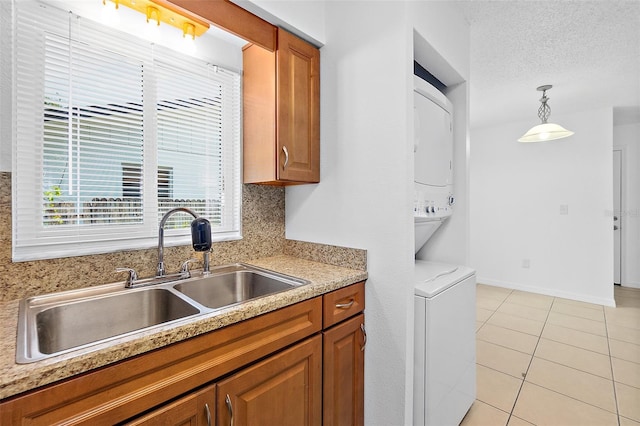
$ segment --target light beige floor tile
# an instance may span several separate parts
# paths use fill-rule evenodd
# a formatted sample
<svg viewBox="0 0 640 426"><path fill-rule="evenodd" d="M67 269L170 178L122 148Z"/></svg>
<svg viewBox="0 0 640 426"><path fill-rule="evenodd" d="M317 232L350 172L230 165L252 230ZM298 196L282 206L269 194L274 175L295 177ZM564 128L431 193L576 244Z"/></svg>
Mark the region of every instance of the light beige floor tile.
<svg viewBox="0 0 640 426"><path fill-rule="evenodd" d="M570 367L611 380L612 378L610 357L606 355L584 349L558 342L541 338L535 352L535 357L540 358Z"/></svg>
<svg viewBox="0 0 640 426"><path fill-rule="evenodd" d="M541 337L563 343L589 350L608 355L609 353L609 349L606 337L579 331L553 324L546 323Z"/></svg>
<svg viewBox="0 0 640 426"><path fill-rule="evenodd" d="M633 309L633 308L637 309L640 308L640 299L636 298L632 298L621 296L615 296L616 306L616 307L621 308L628 308Z"/></svg>
<svg viewBox="0 0 640 426"><path fill-rule="evenodd" d="M620 359L637 363L640 363L640 345L638 345L613 339L610 339L609 342L611 356Z"/></svg>
<svg viewBox="0 0 640 426"><path fill-rule="evenodd" d="M624 417L640 422L640 389L620 383L615 383L619 414Z"/></svg>
<svg viewBox="0 0 640 426"><path fill-rule="evenodd" d="M510 375L516 378L521 379L526 372L532 357L524 353L487 342L481 340L477 340L476 345L476 358L478 364L497 370Z"/></svg>
<svg viewBox="0 0 640 426"><path fill-rule="evenodd" d="M585 302L568 299L567 299L556 297L555 301L554 299L554 304L559 303L557 304L562 304L592 309L602 311L603 307L602 305L599 305Z"/></svg>
<svg viewBox="0 0 640 426"><path fill-rule="evenodd" d="M480 401L476 400L473 404L459 426L506 426L509 417L509 414Z"/></svg>
<svg viewBox="0 0 640 426"><path fill-rule="evenodd" d="M633 420L620 416L619 418L620 422L620 426L640 426L640 422L637 422Z"/></svg>
<svg viewBox="0 0 640 426"><path fill-rule="evenodd" d="M489 318L494 312L493 310L484 309L484 308L477 307L476 310L476 320L479 321L484 322L488 320Z"/></svg>
<svg viewBox="0 0 640 426"><path fill-rule="evenodd" d="M627 308L621 307L614 310L609 310L605 311L607 323L615 324L618 325L634 329L640 329L640 308Z"/></svg>
<svg viewBox="0 0 640 426"><path fill-rule="evenodd" d="M581 371L539 358L534 357L526 377L526 381L543 387L614 413L616 412L615 397L612 381Z"/></svg>
<svg viewBox="0 0 640 426"><path fill-rule="evenodd" d="M546 321L547 316L549 311L545 309L540 309L518 304L510 302L505 302L498 308L497 312L508 314L537 321Z"/></svg>
<svg viewBox="0 0 640 426"><path fill-rule="evenodd" d="M487 322L487 323L517 331L537 336L541 334L544 324L542 321L536 321L512 315L499 312L496 312Z"/></svg>
<svg viewBox="0 0 640 426"><path fill-rule="evenodd" d="M543 295L532 293L525 292L514 290L509 296L506 300L507 302L514 303L531 307L548 310L550 309L554 298L550 296Z"/></svg>
<svg viewBox="0 0 640 426"><path fill-rule="evenodd" d="M564 314L578 317L602 322L605 320L604 313L603 309L598 310L579 306L575 306L570 304L554 303L551 309L551 312L556 312Z"/></svg>
<svg viewBox="0 0 640 426"><path fill-rule="evenodd" d="M482 327L485 323L480 321L476 321L476 332L478 332Z"/></svg>
<svg viewBox="0 0 640 426"><path fill-rule="evenodd" d="M533 424L517 417L512 415L509 419L508 424L508 426L529 426L533 425Z"/></svg>
<svg viewBox="0 0 640 426"><path fill-rule="evenodd" d="M481 365L477 365L477 399L502 410L508 412L512 410L522 383L522 379L517 379L507 374L485 367Z"/></svg>
<svg viewBox="0 0 640 426"><path fill-rule="evenodd" d="M504 301L512 291L511 289L506 289L498 287L494 287L485 285L478 285L476 289L477 291L477 295L487 298L495 299L500 301Z"/></svg>
<svg viewBox="0 0 640 426"><path fill-rule="evenodd" d="M607 323L607 327L608 335L609 339L614 339L636 344L640 346L640 330L635 329L621 326L616 324Z"/></svg>
<svg viewBox="0 0 640 426"><path fill-rule="evenodd" d="M577 400L530 383L525 382L516 403L513 415L540 426L546 425L553 426L586 426L590 425L597 426L617 426L617 415Z"/></svg>
<svg viewBox="0 0 640 426"><path fill-rule="evenodd" d="M620 295L625 297L628 298L635 298L640 299L640 289L636 288L628 287L615 286L614 289L614 293L616 296Z"/></svg>
<svg viewBox="0 0 640 426"><path fill-rule="evenodd" d="M576 330L599 335L606 336L606 330L605 323L577 317L552 311L549 315L547 322L553 324L558 325Z"/></svg>
<svg viewBox="0 0 640 426"><path fill-rule="evenodd" d="M495 311L503 302L495 299L484 297L480 295L477 295L476 300L476 304L477 308L480 308L492 311Z"/></svg>
<svg viewBox="0 0 640 426"><path fill-rule="evenodd" d="M638 388L640 388L640 364L616 358L611 358L611 361L613 369L614 381ZM638 404L640 405L640 400L638 400Z"/></svg>
<svg viewBox="0 0 640 426"><path fill-rule="evenodd" d="M484 327L477 334L477 338L481 340L499 345L522 352L529 354L533 354L538 341L538 337L528 334L493 325L490 323L486 323Z"/></svg>

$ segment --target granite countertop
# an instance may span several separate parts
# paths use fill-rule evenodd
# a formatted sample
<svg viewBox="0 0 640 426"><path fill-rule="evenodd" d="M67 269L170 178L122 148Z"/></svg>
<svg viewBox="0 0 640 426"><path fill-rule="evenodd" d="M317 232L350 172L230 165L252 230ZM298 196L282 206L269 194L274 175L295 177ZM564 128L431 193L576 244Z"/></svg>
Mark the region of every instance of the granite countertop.
<svg viewBox="0 0 640 426"><path fill-rule="evenodd" d="M91 351L85 350L72 352L27 364L19 364L15 363L18 309L18 300L0 303L0 320L3 325L0 329L0 400L45 385L155 349L177 342L326 293L366 279L368 272L301 259L285 255L281 255L250 261L245 263L308 280L310 284L193 318L180 321L93 346Z"/></svg>

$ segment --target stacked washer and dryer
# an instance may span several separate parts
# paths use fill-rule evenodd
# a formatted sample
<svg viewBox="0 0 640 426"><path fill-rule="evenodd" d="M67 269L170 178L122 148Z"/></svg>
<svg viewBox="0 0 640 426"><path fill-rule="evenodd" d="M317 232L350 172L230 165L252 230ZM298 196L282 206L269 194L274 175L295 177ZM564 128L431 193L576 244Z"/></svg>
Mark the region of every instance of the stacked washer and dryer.
<svg viewBox="0 0 640 426"><path fill-rule="evenodd" d="M475 399L476 392L475 341L475 296L476 288L475 271L468 267L416 259L414 277L415 284L414 379L414 425L439 426L454 426L460 423ZM415 191L414 214L416 254L447 219L454 213L453 180L453 134L452 130L453 108L447 97L421 78L414 76L414 108L415 136L414 149Z"/></svg>

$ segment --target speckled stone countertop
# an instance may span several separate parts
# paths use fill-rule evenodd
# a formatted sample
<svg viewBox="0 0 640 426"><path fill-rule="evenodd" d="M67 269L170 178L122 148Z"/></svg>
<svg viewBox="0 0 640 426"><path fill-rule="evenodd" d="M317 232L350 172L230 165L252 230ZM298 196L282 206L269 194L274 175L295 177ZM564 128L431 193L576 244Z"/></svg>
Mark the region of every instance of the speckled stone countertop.
<svg viewBox="0 0 640 426"><path fill-rule="evenodd" d="M251 261L245 263L308 280L310 284L193 318L180 321L101 344L93 346L91 351L76 351L27 364L15 364L18 309L18 300L0 303L0 323L4 325L0 330L0 399L2 399L100 367L155 349L296 303L366 279L367 271L358 270L311 261L285 255L281 255Z"/></svg>

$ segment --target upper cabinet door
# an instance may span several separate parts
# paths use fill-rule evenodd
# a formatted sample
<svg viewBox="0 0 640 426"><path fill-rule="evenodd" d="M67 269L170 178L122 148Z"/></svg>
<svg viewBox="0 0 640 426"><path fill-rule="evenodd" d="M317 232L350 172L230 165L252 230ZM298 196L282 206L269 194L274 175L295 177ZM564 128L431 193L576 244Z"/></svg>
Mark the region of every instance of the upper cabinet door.
<svg viewBox="0 0 640 426"><path fill-rule="evenodd" d="M320 54L318 49L286 31L278 29L277 64L277 143L278 161L277 176L279 180L298 182L319 182L320 145L319 118L319 100L320 92L319 69Z"/></svg>

